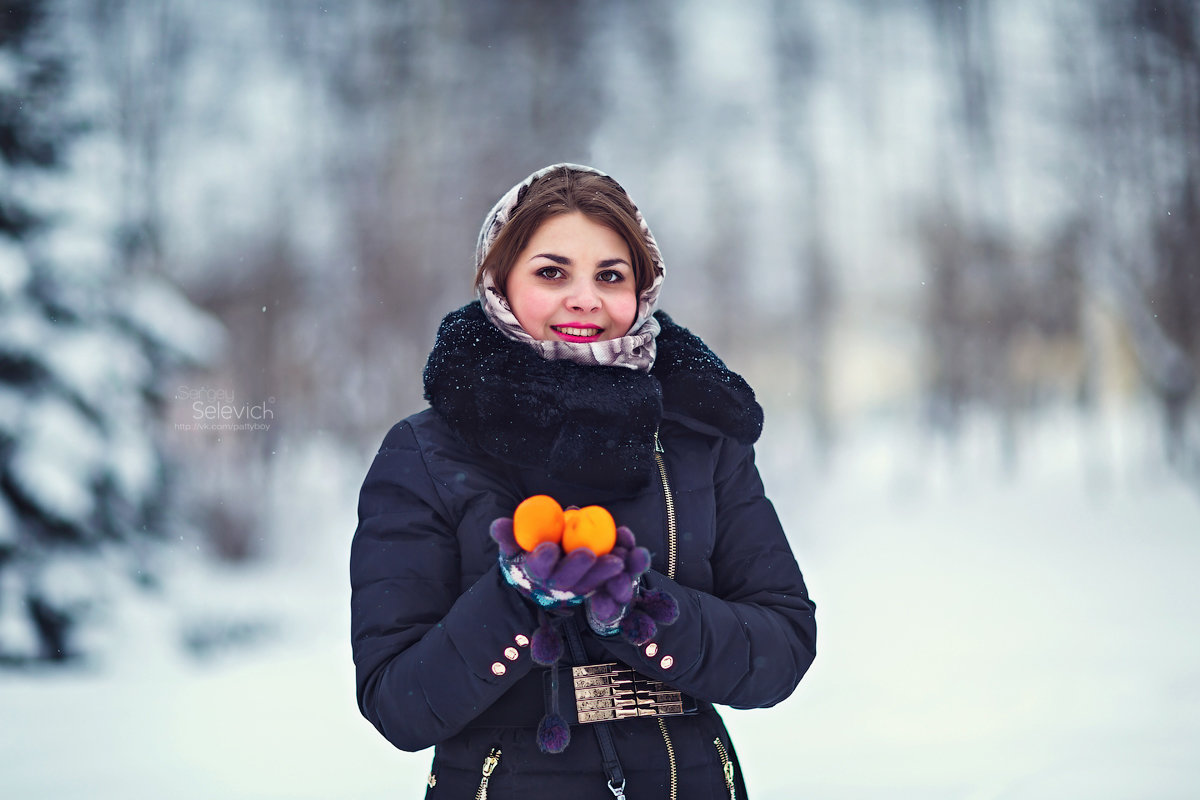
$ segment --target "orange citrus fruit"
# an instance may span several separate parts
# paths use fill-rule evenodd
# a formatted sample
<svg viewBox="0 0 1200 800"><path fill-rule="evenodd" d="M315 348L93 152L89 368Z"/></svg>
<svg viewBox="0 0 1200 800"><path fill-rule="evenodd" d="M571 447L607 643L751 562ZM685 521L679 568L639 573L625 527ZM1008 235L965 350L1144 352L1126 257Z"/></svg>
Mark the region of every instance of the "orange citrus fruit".
<svg viewBox="0 0 1200 800"><path fill-rule="evenodd" d="M527 498L518 505L513 516L513 531L516 542L523 550L531 552L541 543L545 541L559 543L562 538L564 526L564 512L559 503L547 495L535 495Z"/></svg>
<svg viewBox="0 0 1200 800"><path fill-rule="evenodd" d="M562 545L564 551L569 552L581 547L587 547L597 556L607 555L616 543L616 527L612 515L603 507L594 505L578 509L569 509L564 512L564 523Z"/></svg>

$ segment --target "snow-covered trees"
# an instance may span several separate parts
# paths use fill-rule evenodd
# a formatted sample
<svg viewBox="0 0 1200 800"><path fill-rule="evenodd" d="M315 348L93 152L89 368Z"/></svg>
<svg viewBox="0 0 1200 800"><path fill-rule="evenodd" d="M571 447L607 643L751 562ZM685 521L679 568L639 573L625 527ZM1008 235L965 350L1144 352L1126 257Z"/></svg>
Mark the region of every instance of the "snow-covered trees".
<svg viewBox="0 0 1200 800"><path fill-rule="evenodd" d="M552 160L585 160L618 175L651 216L672 270L663 302L749 377L773 411L805 407L814 435L795 451L835 450L838 433L870 415L920 416L949 437L977 417L998 415L1014 466L1027 417L1077 399L1094 413L1149 399L1161 406L1172 457L1200 471L1200 290L1196 275L1200 198L1200 17L1186 0L836 3L669 1L566 5L550 14L537 3L284 3L255 0L55 0L55 37L69 36L70 63L34 25L34 2L0 3L0 626L0 650L57 651L38 636L29 611L50 579L44 552L138 539L163 504L161 463L154 447L156 388L179 345L205 340L184 311L163 313L179 296L149 276L168 275L228 326L232 346L217 370L195 379L254 404L279 399L279 423L260 436L174 435L191 468L187 494L210 550L229 560L282 551L312 531L284 524L270 501L290 457L321 437L367 449L395 418L421 407L419 373L441 314L470 297L471 246L481 213L515 178ZM168 397L176 417L191 408Z"/></svg>
<svg viewBox="0 0 1200 800"><path fill-rule="evenodd" d="M168 474L157 440L166 371L201 358L214 341L213 325L167 284L149 274L132 275L117 257L108 170L110 141L101 127L87 125L86 108L72 88L72 71L53 19L55 6L34 0L9 0L0 7L0 279L0 662L67 659L86 650L75 633L103 593L103 583L114 571L148 583L152 579L138 544L164 535L168 505Z"/></svg>

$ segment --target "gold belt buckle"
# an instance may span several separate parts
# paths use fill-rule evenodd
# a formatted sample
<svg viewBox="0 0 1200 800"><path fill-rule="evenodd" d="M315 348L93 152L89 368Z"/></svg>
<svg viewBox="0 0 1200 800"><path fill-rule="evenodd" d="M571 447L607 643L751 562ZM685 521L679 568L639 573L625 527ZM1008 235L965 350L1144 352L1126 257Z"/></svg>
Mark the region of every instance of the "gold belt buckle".
<svg viewBox="0 0 1200 800"><path fill-rule="evenodd" d="M646 677L617 662L572 667L572 673L578 723L587 723L618 720L636 717L674 716L686 714L682 693L660 681Z"/></svg>

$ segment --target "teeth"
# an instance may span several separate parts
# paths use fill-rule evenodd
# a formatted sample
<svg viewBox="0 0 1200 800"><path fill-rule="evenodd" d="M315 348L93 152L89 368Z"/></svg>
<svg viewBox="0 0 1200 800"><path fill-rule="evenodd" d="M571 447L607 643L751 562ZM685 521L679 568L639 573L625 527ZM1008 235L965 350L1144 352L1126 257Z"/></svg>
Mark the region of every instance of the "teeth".
<svg viewBox="0 0 1200 800"><path fill-rule="evenodd" d="M562 326L556 326L555 329L561 333L574 336L583 337L587 337L595 335L599 333L599 329L593 328L577 328Z"/></svg>

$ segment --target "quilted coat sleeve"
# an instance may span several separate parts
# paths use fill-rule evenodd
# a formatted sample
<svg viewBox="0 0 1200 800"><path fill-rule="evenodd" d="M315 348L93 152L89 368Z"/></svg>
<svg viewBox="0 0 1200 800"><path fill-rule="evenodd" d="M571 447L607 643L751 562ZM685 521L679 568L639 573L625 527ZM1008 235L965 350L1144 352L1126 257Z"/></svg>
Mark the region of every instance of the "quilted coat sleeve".
<svg viewBox="0 0 1200 800"><path fill-rule="evenodd" d="M520 648L516 661L503 655L518 633L527 634L537 626L533 610L505 584L494 566L462 593L459 544L451 517L439 496L411 427L402 421L389 432L364 481L359 500L359 522L351 547L351 631L359 710L398 748L415 752L456 734L532 668L527 648Z"/></svg>
<svg viewBox="0 0 1200 800"><path fill-rule="evenodd" d="M815 605L809 599L805 583L772 504L765 496L750 446L728 444L718 461L716 480L716 543L711 559L714 580L712 593L686 587L653 570L643 578L648 588L666 590L678 600L681 615L675 624L660 628L652 658L642 649L614 640L604 640L609 649L625 662L700 699L739 708L769 707L789 697L815 658Z"/></svg>

